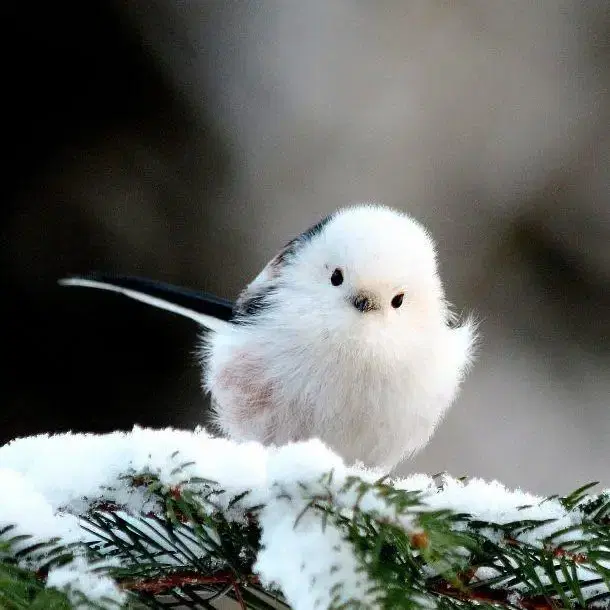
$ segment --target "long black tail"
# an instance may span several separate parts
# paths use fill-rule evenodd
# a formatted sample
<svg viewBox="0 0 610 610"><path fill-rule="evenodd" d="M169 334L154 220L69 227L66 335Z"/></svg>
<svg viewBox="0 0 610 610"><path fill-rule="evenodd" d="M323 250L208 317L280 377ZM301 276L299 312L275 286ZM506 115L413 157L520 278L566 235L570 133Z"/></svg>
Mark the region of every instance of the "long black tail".
<svg viewBox="0 0 610 610"><path fill-rule="evenodd" d="M213 295L145 278L101 273L92 273L86 275L74 276L59 280L60 284L66 286L86 287L112 291L147 304L166 310L191 319L213 330L217 329L231 321L233 314L233 302Z"/></svg>

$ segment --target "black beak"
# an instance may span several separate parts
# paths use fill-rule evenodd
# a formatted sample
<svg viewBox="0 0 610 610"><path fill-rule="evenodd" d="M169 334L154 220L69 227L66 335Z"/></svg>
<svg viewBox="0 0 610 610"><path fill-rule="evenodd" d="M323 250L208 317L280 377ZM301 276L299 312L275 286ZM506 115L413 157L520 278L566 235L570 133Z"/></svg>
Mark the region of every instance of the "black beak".
<svg viewBox="0 0 610 610"><path fill-rule="evenodd" d="M373 295L362 292L359 292L354 298L352 302L355 308L364 313L370 311L379 309L379 305L377 301Z"/></svg>

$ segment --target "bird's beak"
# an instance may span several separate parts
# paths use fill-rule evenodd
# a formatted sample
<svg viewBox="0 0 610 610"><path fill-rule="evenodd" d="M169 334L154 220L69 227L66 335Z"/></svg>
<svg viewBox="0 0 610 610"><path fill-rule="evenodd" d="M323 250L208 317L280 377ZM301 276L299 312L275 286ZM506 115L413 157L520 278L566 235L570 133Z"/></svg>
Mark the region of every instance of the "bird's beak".
<svg viewBox="0 0 610 610"><path fill-rule="evenodd" d="M380 305L376 295L364 291L360 291L353 297L351 301L355 308L362 312L366 312L380 309Z"/></svg>

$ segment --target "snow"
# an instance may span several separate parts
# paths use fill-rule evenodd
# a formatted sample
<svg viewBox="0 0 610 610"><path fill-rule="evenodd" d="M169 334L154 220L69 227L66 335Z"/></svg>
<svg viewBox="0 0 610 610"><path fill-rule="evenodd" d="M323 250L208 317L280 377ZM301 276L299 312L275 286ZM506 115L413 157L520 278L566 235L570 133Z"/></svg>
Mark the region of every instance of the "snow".
<svg viewBox="0 0 610 610"><path fill-rule="evenodd" d="M263 577L265 584L278 583L295 610L304 610L314 608L329 608L336 585L342 585L337 591L338 601L346 603L351 599L361 600L364 607L374 607L374 598L367 593L372 584L361 570L349 544L344 541L338 528L329 523L322 530L319 518L307 513L300 520L295 528L295 514L289 502L280 500L269 504L263 511L261 522L263 533L261 541L265 548L260 552L255 568Z"/></svg>
<svg viewBox="0 0 610 610"><path fill-rule="evenodd" d="M0 467L0 488L3 492L0 508L0 528L11 525L17 526L10 532L11 536L29 534L30 538L15 543L16 549L24 548L35 542L47 541L55 537L61 538L64 544L86 539L85 531L81 529L76 516L55 510L52 504L35 483L23 473L6 467ZM51 569L48 576L48 586L66 591L76 609L81 607L79 593L86 593L91 600L96 601L106 599L120 603L125 600L125 595L109 577L92 572L93 567L83 556L76 556L72 562L64 566ZM1 447L0 454L4 451L5 447ZM61 486L62 477L57 482ZM0 463L5 463L0 457Z"/></svg>
<svg viewBox="0 0 610 610"><path fill-rule="evenodd" d="M74 608L81 609L90 608L90 604L82 598L82 593L86 593L88 599L97 601L106 600L122 603L125 598L124 593L120 592L111 577L97 573L92 568L100 568L100 563L93 566L82 556L77 556L72 562L64 566L52 568L49 572L46 585L66 592Z"/></svg>
<svg viewBox="0 0 610 610"><path fill-rule="evenodd" d="M278 586L295 609L326 608L336 593L339 603L358 598L367 607L375 606L370 591L372 584L339 529L329 521L323 530L318 517L304 510L312 498L332 495L334 503L347 509L355 505L390 520L400 519L400 526L416 532L416 522L396 515L373 490L362 494L357 489L344 486L349 477L356 476L372 484L382 473L359 467L347 467L341 459L317 439L278 447L266 447L254 442L241 443L214 437L200 427L194 431L144 429L136 426L131 432L118 432L102 435L82 434L43 435L15 440L0 448L0 526L17 525L14 534L28 534L34 537L22 545L59 536L64 542L89 541L95 536L80 527L79 516L96 500L116 502L126 518L153 510L154 502L139 488L131 488L123 475L147 472L156 474L163 485L174 486L193 476L217 482L226 493L214 498L223 509L234 495L249 492L228 514L240 520L246 507L264 504L259 516L263 547L254 566L263 584ZM474 479L463 482L445 475L440 481L418 473L392 483L399 489L424 491L426 510L448 509L469 513L476 519L505 523L526 519L551 519L555 521L519 535L522 541L540 546L544 537L563 528L578 525L578 512L567 513L558 500L547 500L520 490L509 490L499 483ZM81 555L70 564L50 571L48 585L67 591L74 601L80 590L96 601L106 597L119 602L125 597L111 579L98 573ZM556 540L560 543L583 535L576 529Z"/></svg>

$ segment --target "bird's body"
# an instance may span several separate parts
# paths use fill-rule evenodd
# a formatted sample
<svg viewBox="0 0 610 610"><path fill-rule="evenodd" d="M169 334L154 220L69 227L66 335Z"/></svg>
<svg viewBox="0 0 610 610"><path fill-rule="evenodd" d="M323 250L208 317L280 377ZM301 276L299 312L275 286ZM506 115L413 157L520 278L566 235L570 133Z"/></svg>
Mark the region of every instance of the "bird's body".
<svg viewBox="0 0 610 610"><path fill-rule="evenodd" d="M231 328L208 336L204 372L206 388L212 393L218 426L230 437L279 444L311 437L319 437L350 461L361 460L367 464L389 467L424 446L456 393L460 375L459 355L447 346L447 338L443 329L431 329L416 358L400 357L399 338L386 333L338 336L342 331L335 328L308 326L308 316L302 316L299 328L277 328L271 319L248 329ZM268 335L268 328L274 328L272 341Z"/></svg>
<svg viewBox="0 0 610 610"><path fill-rule="evenodd" d="M424 446L455 397L472 354L473 324L453 325L437 272L433 243L423 228L411 218L382 206L363 205L338 211L287 244L238 297L230 322L207 324L200 314L190 316L214 330L204 335L201 349L204 385L211 394L217 425L230 438L278 444L314 437L319 437L347 460L389 469ZM117 282L104 282L99 287L116 288ZM68 280L80 285L91 280Z"/></svg>

